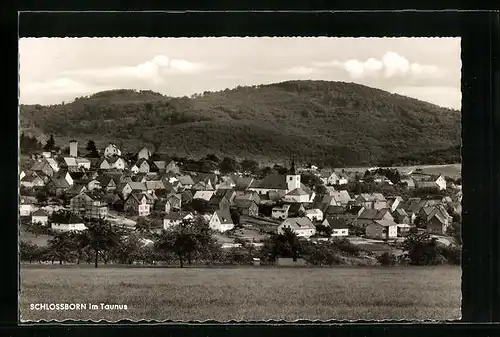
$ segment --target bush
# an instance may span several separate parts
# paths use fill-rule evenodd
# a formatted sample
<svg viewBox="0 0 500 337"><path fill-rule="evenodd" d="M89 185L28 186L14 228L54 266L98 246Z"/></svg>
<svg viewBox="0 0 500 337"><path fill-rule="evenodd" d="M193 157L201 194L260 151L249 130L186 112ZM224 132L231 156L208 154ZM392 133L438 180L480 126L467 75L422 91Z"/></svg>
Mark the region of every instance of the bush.
<svg viewBox="0 0 500 337"><path fill-rule="evenodd" d="M460 265L461 263L461 254L462 252L460 247L456 245L449 245L451 246L441 247L439 248L440 254L445 258L446 258L447 262L454 265Z"/></svg>
<svg viewBox="0 0 500 337"><path fill-rule="evenodd" d="M342 264L342 260L340 256L338 256L336 247L329 244L318 244L310 248L310 251L308 257L307 255L306 261L314 265L338 265Z"/></svg>
<svg viewBox="0 0 500 337"><path fill-rule="evenodd" d="M348 255L355 256L359 256L359 255L362 250L361 248L356 245L351 243L349 240L344 238L345 239L331 241L333 242L331 243L338 248L337 249L347 254Z"/></svg>
<svg viewBox="0 0 500 337"><path fill-rule="evenodd" d="M384 252L384 253L377 257L377 261L383 266L391 266L396 264L397 263L397 259L396 256L388 252Z"/></svg>

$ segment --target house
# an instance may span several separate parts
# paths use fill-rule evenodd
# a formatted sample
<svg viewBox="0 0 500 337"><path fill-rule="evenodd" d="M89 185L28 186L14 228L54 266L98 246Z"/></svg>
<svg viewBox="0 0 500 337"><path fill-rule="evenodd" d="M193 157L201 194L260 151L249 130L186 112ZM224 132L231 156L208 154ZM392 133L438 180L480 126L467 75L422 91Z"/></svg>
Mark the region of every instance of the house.
<svg viewBox="0 0 500 337"><path fill-rule="evenodd" d="M75 157L63 157L63 159L60 164L61 168L63 168L69 171L75 171L79 170L79 166L78 165Z"/></svg>
<svg viewBox="0 0 500 337"><path fill-rule="evenodd" d="M164 171L165 172L169 173L178 174L180 173L180 169L176 162L174 160L170 159L171 160L165 160L166 165Z"/></svg>
<svg viewBox="0 0 500 337"><path fill-rule="evenodd" d="M288 212L289 217L300 217L304 215L305 215L305 210L306 212L304 205L300 203L291 203Z"/></svg>
<svg viewBox="0 0 500 337"><path fill-rule="evenodd" d="M325 185L344 185L348 183L349 181L347 176L342 173L333 171L334 172L328 171L321 171L320 174Z"/></svg>
<svg viewBox="0 0 500 337"><path fill-rule="evenodd" d="M278 234L284 234L284 229L289 229L293 232L300 237L304 237L308 238L316 233L316 229L311 220L306 217L296 217L292 218L288 218L281 223L278 227Z"/></svg>
<svg viewBox="0 0 500 337"><path fill-rule="evenodd" d="M20 198L19 208L20 216L23 217L30 216L31 213L33 209L33 203L28 197L22 196Z"/></svg>
<svg viewBox="0 0 500 337"><path fill-rule="evenodd" d="M400 183L407 186L407 187L411 189L415 188L415 182L412 178L408 177L404 177L406 178L401 178Z"/></svg>
<svg viewBox="0 0 500 337"><path fill-rule="evenodd" d="M348 236L349 234L349 227L348 222L344 219L337 218L331 217L327 217L322 223L323 226L331 227L332 231L332 235L331 236L335 237L344 236Z"/></svg>
<svg viewBox="0 0 500 337"><path fill-rule="evenodd" d="M180 184L181 184L182 188L187 189L191 189L194 184L194 182L191 176L187 175L182 175L184 176L179 176L177 179Z"/></svg>
<svg viewBox="0 0 500 337"><path fill-rule="evenodd" d="M322 202L323 204L341 206L346 206L350 201L351 203L352 199L349 194L346 190L342 190L340 191L332 191L328 194L324 196Z"/></svg>
<svg viewBox="0 0 500 337"><path fill-rule="evenodd" d="M346 209L345 207L341 206L331 205L327 205L324 209L323 213L325 218L328 217L337 217L341 214L345 213Z"/></svg>
<svg viewBox="0 0 500 337"><path fill-rule="evenodd" d="M150 201L148 198L147 193L131 193L126 200L124 204L124 211L128 214L142 216L149 216L151 208Z"/></svg>
<svg viewBox="0 0 500 337"><path fill-rule="evenodd" d="M40 209L31 214L32 217L31 222L32 224L39 223L46 226L48 223L48 215L44 210Z"/></svg>
<svg viewBox="0 0 500 337"><path fill-rule="evenodd" d="M102 201L98 198L94 197L90 195L84 192L70 199L70 209L72 213L78 214L82 216L87 216L93 218L107 218L108 212L107 203Z"/></svg>
<svg viewBox="0 0 500 337"><path fill-rule="evenodd" d="M395 196L391 197L388 197L387 200L387 207L390 208L391 212L394 212L398 207L401 202L403 202L403 198L399 196Z"/></svg>
<svg viewBox="0 0 500 337"><path fill-rule="evenodd" d="M186 203L190 203L193 199L193 195L191 191L187 190L180 193L181 195L181 200L183 204Z"/></svg>
<svg viewBox="0 0 500 337"><path fill-rule="evenodd" d="M85 158L81 158L77 157L76 160L77 167L81 169L90 170L91 166L91 162L89 159Z"/></svg>
<svg viewBox="0 0 500 337"><path fill-rule="evenodd" d="M144 147L138 152L137 157L138 160L143 159L145 159L147 161L149 160L152 154L150 150L146 147Z"/></svg>
<svg viewBox="0 0 500 337"><path fill-rule="evenodd" d="M366 226L365 230L365 234L368 238L385 240L387 239L396 238L398 234L398 226L394 221L390 220L376 220Z"/></svg>
<svg viewBox="0 0 500 337"><path fill-rule="evenodd" d="M140 158L132 167L130 170L136 174L140 172L142 173L146 173L150 172L150 166L146 158Z"/></svg>
<svg viewBox="0 0 500 337"><path fill-rule="evenodd" d="M228 210L218 210L213 213L213 214L209 221L209 227L214 230L216 231L223 232L230 230L234 228L234 224Z"/></svg>
<svg viewBox="0 0 500 337"><path fill-rule="evenodd" d="M192 185L191 189L197 191L203 190L208 191L214 190L214 188L212 186L211 181L207 179L206 181L200 181Z"/></svg>
<svg viewBox="0 0 500 337"><path fill-rule="evenodd" d="M29 170L33 171L37 173L41 173L40 172L50 177L57 171L47 162L47 159L46 159L35 162L33 165Z"/></svg>
<svg viewBox="0 0 500 337"><path fill-rule="evenodd" d="M27 175L23 177L20 181L20 186L24 186L26 188L30 189L36 187L41 187L45 186L45 182L44 181L39 175L34 172L32 173Z"/></svg>
<svg viewBox="0 0 500 337"><path fill-rule="evenodd" d="M314 193L308 192L301 188L297 188L287 192L283 198L284 203L285 202L294 203L302 203L311 201L311 197L314 198Z"/></svg>
<svg viewBox="0 0 500 337"><path fill-rule="evenodd" d="M222 196L224 197L232 204L237 196L237 193L232 189L217 189L215 193L215 195ZM243 195L243 198L247 197L245 196L247 195Z"/></svg>
<svg viewBox="0 0 500 337"><path fill-rule="evenodd" d="M126 161L122 158L117 156L113 156L105 159L107 162L109 166L109 168L107 169L123 170L127 167Z"/></svg>
<svg viewBox="0 0 500 337"><path fill-rule="evenodd" d="M99 169L104 170L108 170L112 168L112 166L109 162L107 158L105 158L101 160L98 166Z"/></svg>
<svg viewBox="0 0 500 337"><path fill-rule="evenodd" d="M410 232L410 230L413 226L409 224L399 224L398 222L397 227L397 232L398 236L405 236L409 234Z"/></svg>
<svg viewBox="0 0 500 337"><path fill-rule="evenodd" d="M278 219L282 220L288 218L288 211L290 207L290 204L284 204L282 205L273 207L272 210L271 217L274 219Z"/></svg>
<svg viewBox="0 0 500 337"><path fill-rule="evenodd" d="M49 182L47 183L47 187L50 192L51 193L57 196L60 196L64 194L71 186L67 181L66 179L62 178L51 178Z"/></svg>
<svg viewBox="0 0 500 337"><path fill-rule="evenodd" d="M172 209L171 204L169 200L164 198L159 199L155 200L153 209L156 211L163 212L166 214L168 214L170 213Z"/></svg>
<svg viewBox="0 0 500 337"><path fill-rule="evenodd" d="M233 206L242 215L254 217L258 216L259 212L259 209L257 204L254 200L250 199L235 199Z"/></svg>
<svg viewBox="0 0 500 337"><path fill-rule="evenodd" d="M167 199L171 205L171 209L177 209L177 210L181 209L182 203L182 195L180 194L172 194L167 197Z"/></svg>
<svg viewBox="0 0 500 337"><path fill-rule="evenodd" d="M82 231L87 229L84 223L83 219L74 214L70 212L66 212L54 212L51 217L51 228L56 231L62 232L73 231Z"/></svg>
<svg viewBox="0 0 500 337"><path fill-rule="evenodd" d="M149 194L157 192L155 191L165 190L165 187L162 181L160 180L150 180L152 181L147 181L145 182L146 190Z"/></svg>
<svg viewBox="0 0 500 337"><path fill-rule="evenodd" d="M376 221L382 220L393 221L394 221L389 209L382 209L378 210L374 209L364 209L357 219L356 224L359 227L364 228L369 225Z"/></svg>
<svg viewBox="0 0 500 337"><path fill-rule="evenodd" d="M306 210L306 217L310 219L312 221L323 221L323 212L319 209L308 209L310 210Z"/></svg>
<svg viewBox="0 0 500 337"><path fill-rule="evenodd" d="M78 195L79 194L87 191L87 187L84 185L79 184L75 184L69 188L66 192L66 195L70 197L73 197Z"/></svg>
<svg viewBox="0 0 500 337"><path fill-rule="evenodd" d="M446 180L443 175L428 175L424 174L416 173L412 175L412 177L415 181L415 187L418 188L437 188L440 190L445 190L447 186L447 184Z"/></svg>
<svg viewBox="0 0 500 337"><path fill-rule="evenodd" d="M207 209L208 212L214 212L217 210L229 210L231 205L229 201L223 196L218 195L215 193L213 193L208 202ZM196 197L196 192L195 195Z"/></svg>
<svg viewBox="0 0 500 337"><path fill-rule="evenodd" d="M104 150L104 156L106 157L121 156L121 150L114 144L110 143Z"/></svg>
<svg viewBox="0 0 500 337"><path fill-rule="evenodd" d="M445 234L448 227L451 224L452 218L448 213L444 206L440 205L436 206L428 206L422 208L418 215L422 221L426 228L428 232L439 234Z"/></svg>
<svg viewBox="0 0 500 337"><path fill-rule="evenodd" d="M380 193L361 193L355 200L355 204L358 205L365 207L367 209L371 209L378 210L386 208L388 208L387 201L384 196Z"/></svg>
<svg viewBox="0 0 500 337"><path fill-rule="evenodd" d="M392 215L395 222L399 224L411 224L412 222L409 216L404 209L400 208L392 212Z"/></svg>
<svg viewBox="0 0 500 337"><path fill-rule="evenodd" d="M194 218L192 214L191 213L183 212L174 212L176 213L171 213L164 216L163 221L163 229L166 230L175 226L179 225L184 221L192 221Z"/></svg>
<svg viewBox="0 0 500 337"><path fill-rule="evenodd" d="M116 190L116 186L117 188L115 181L109 176L100 176L96 179L99 181L100 188L104 189L107 191L109 191Z"/></svg>
<svg viewBox="0 0 500 337"><path fill-rule="evenodd" d="M147 192L147 187L145 183L137 182L129 182L125 184L119 189L119 190L122 195L123 195L124 199L127 199L129 194L135 191L136 192Z"/></svg>
<svg viewBox="0 0 500 337"><path fill-rule="evenodd" d="M344 212L341 212L330 216L337 218L346 220L346 221L349 225L356 226L357 224L358 218L362 213L366 209L362 206L351 205L346 208Z"/></svg>
<svg viewBox="0 0 500 337"><path fill-rule="evenodd" d="M204 191L195 191L197 192L193 195L193 199L202 199L207 201L208 202L212 197L215 193L215 191L208 191L202 190Z"/></svg>
<svg viewBox="0 0 500 337"><path fill-rule="evenodd" d="M257 193L253 191L237 191L236 193L235 191L233 202L237 200L253 200L258 206L260 203L261 196ZM275 200L277 201L281 199L281 196L277 195Z"/></svg>

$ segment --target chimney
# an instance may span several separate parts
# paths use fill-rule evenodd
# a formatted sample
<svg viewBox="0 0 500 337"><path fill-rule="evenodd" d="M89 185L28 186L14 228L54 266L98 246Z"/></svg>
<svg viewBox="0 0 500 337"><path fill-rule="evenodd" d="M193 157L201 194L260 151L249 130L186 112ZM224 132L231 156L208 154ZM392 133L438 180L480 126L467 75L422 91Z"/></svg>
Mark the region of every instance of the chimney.
<svg viewBox="0 0 500 337"><path fill-rule="evenodd" d="M70 156L73 157L77 157L78 155L78 141L74 140L71 140L70 143Z"/></svg>

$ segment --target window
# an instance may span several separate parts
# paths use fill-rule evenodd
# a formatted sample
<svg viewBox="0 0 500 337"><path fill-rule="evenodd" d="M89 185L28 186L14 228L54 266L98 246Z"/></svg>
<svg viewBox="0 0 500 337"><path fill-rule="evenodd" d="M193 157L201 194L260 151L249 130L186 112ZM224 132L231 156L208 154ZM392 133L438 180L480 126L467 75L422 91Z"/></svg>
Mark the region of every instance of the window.
<svg viewBox="0 0 500 337"><path fill-rule="evenodd" d="M291 177L290 176L289 181L292 181L293 179L293 177Z"/></svg>

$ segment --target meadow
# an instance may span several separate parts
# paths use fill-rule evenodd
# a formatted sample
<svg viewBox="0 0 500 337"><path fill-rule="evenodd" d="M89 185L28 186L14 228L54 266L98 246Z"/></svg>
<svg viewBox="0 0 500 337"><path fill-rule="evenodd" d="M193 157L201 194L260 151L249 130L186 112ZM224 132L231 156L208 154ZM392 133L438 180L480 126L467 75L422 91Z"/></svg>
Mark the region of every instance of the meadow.
<svg viewBox="0 0 500 337"><path fill-rule="evenodd" d="M108 267L99 269L51 265L21 267L20 298L19 308L22 321L51 320L95 320L117 321L125 319L137 320L178 321L254 321L337 320L451 320L460 318L461 294L461 267L446 266L432 267L395 267L283 268L261 267L215 268L120 268ZM127 310L44 311L29 310L32 303L82 303L127 305Z"/></svg>

